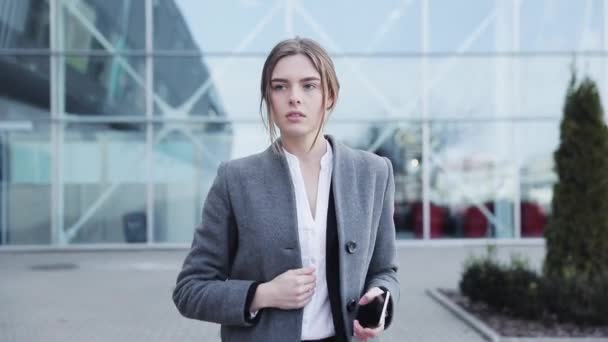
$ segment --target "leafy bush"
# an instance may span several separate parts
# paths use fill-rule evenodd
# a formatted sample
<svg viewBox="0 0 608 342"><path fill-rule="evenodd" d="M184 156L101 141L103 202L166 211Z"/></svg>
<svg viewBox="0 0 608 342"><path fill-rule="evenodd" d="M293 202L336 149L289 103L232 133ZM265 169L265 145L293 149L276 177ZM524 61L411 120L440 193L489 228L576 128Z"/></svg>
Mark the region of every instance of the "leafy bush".
<svg viewBox="0 0 608 342"><path fill-rule="evenodd" d="M605 123L598 87L590 78L584 78L579 84L574 73L567 92L564 108L564 113L560 128L560 145L554 154L555 164L558 179L554 186L552 202L552 216L545 230L547 253L544 268L545 275L555 280L563 277L566 281L571 277L584 277L590 280L597 275L608 272L608 172L608 128Z"/></svg>
<svg viewBox="0 0 608 342"><path fill-rule="evenodd" d="M541 300L540 291L541 281L537 273L529 270L527 265L522 263L513 263L509 265L503 265L490 256L486 258L470 260L465 268L460 284L460 291L472 300L484 302L496 310L529 319L541 318L544 310Z"/></svg>
<svg viewBox="0 0 608 342"><path fill-rule="evenodd" d="M608 272L589 280L586 276L574 276L568 279L551 277L545 277L543 287L543 300L548 310L554 314L560 321L569 322L573 322L579 324L604 325L608 325Z"/></svg>
<svg viewBox="0 0 608 342"><path fill-rule="evenodd" d="M525 319L547 320L556 318L564 322L571 322L579 324L600 325L608 324L608 273L595 277L590 282L587 277L579 276L573 276L567 279L551 277L543 277L529 268L525 262L513 262L509 264L503 264L499 262L492 256L481 257L467 261L459 286L462 294L476 302L483 302L495 310Z"/></svg>

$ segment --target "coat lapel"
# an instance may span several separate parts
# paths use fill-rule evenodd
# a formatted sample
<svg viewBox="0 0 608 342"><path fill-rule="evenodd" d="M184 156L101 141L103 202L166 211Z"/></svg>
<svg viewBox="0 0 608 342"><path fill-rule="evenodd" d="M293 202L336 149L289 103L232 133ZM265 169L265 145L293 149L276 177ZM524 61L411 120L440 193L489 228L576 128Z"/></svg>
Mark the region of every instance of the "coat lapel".
<svg viewBox="0 0 608 342"><path fill-rule="evenodd" d="M272 207L275 212L272 216L274 220L273 226L281 227L286 229L276 229L271 232L274 236L269 240L280 241L279 246L285 254L286 259L285 262L292 267L302 267L301 248L298 231L297 206L295 196L295 191L289 167L285 156L273 150L271 145L265 152L268 158L271 162L265 177L267 179L266 186L273 198L272 203L275 203Z"/></svg>
<svg viewBox="0 0 608 342"><path fill-rule="evenodd" d="M356 220L355 215L357 209L354 205L353 199L353 195L356 188L354 173L354 166L352 160L348 154L349 152L341 143L337 142L333 136L328 135L326 136L332 145L334 156L333 165L332 184L333 196L334 200L337 229L338 243L338 248L343 248L346 242L350 238L347 233L347 227L353 226L353 220ZM340 262L340 270L344 273L344 262L341 257Z"/></svg>

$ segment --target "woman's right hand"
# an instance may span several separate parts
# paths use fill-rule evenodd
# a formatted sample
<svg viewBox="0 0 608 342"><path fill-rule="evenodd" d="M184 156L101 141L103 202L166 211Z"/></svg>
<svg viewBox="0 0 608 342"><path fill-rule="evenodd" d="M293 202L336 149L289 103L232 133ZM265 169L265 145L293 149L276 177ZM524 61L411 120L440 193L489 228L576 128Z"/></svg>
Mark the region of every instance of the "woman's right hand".
<svg viewBox="0 0 608 342"><path fill-rule="evenodd" d="M267 307L272 307L286 310L303 308L311 299L314 292L316 281L315 270L312 266L302 268L289 270L275 277L272 281L265 283L259 285L251 305L251 311L255 311Z"/></svg>

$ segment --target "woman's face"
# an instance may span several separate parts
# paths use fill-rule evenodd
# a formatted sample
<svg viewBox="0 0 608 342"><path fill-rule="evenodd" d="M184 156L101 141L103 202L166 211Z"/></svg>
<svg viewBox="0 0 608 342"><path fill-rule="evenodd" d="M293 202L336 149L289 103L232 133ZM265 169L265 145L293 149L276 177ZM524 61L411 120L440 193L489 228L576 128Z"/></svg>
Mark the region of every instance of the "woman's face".
<svg viewBox="0 0 608 342"><path fill-rule="evenodd" d="M319 72L315 68L311 61L304 55L299 54L279 59L272 73L271 80L270 100L272 117L279 129L282 137L307 139L315 137L325 110L323 106L323 94ZM327 107L331 105L328 99Z"/></svg>

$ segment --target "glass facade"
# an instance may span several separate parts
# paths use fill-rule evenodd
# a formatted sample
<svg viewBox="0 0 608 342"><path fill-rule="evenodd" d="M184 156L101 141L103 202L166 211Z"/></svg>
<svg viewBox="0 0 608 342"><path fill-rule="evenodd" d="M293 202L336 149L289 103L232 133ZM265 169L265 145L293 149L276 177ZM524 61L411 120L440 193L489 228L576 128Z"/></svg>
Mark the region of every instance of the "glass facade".
<svg viewBox="0 0 608 342"><path fill-rule="evenodd" d="M553 170L553 152L559 144L559 125L566 90L572 67L598 81L604 103L608 102L608 0L571 1L471 0L464 3L444 0L335 1L261 0L0 0L0 245L149 244L190 243L203 202L220 162L261 151L269 144L259 114L259 79L265 56L276 41L297 35L317 39L332 54L342 87L340 98L326 131L349 145L385 156L393 162L396 183L395 218L398 238L425 241L453 239L520 239L540 237L551 212L552 187L557 178Z"/></svg>

